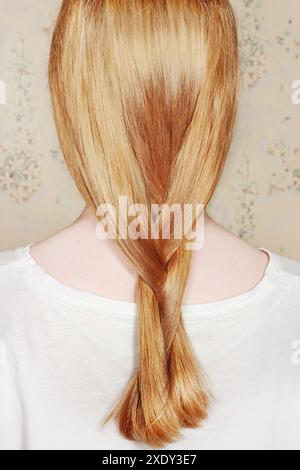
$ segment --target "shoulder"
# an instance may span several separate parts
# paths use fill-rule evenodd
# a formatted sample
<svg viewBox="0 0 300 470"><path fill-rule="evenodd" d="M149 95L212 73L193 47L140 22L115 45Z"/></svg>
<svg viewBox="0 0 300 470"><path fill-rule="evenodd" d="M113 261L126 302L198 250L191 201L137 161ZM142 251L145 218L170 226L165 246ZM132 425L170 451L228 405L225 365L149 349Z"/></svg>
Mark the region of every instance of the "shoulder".
<svg viewBox="0 0 300 470"><path fill-rule="evenodd" d="M285 257L279 255L274 253L269 253L271 258L271 264L274 272L276 272L278 276L282 278L283 282L290 288L295 289L294 293L300 295L300 287L299 289L300 281L300 264L298 261Z"/></svg>
<svg viewBox="0 0 300 470"><path fill-rule="evenodd" d="M281 269L285 272L289 274L298 277L300 280L300 262L297 261L289 258L277 255L274 256L277 257L277 258L281 266Z"/></svg>
<svg viewBox="0 0 300 470"><path fill-rule="evenodd" d="M2 296L5 295L5 291L16 290L22 282L23 278L21 274L31 262L31 257L29 253L29 246L25 247L19 247L13 250L0 252L0 297L3 298Z"/></svg>
<svg viewBox="0 0 300 470"><path fill-rule="evenodd" d="M17 304L20 304L21 293L26 291L22 275L23 270L26 265L27 259L28 248L24 247L22 247L9 251L0 252L0 297L1 301L0 320L0 333L4 324L7 324L8 315L15 311Z"/></svg>
<svg viewBox="0 0 300 470"><path fill-rule="evenodd" d="M270 252L271 258L271 275L277 279L277 287L275 296L282 313L284 316L289 313L295 321L295 326L300 330L300 263L297 261L271 253Z"/></svg>
<svg viewBox="0 0 300 470"><path fill-rule="evenodd" d="M21 264L25 261L28 251L28 247L20 247L14 250L0 252L0 277L1 283L5 280L6 276L17 271Z"/></svg>

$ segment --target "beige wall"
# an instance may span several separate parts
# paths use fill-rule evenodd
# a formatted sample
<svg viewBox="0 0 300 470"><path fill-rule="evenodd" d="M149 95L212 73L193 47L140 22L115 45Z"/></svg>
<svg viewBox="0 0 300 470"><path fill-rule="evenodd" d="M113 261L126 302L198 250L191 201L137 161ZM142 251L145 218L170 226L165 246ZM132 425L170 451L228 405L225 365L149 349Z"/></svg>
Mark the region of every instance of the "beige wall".
<svg viewBox="0 0 300 470"><path fill-rule="evenodd" d="M210 213L219 222L254 245L261 246L300 260L300 106L292 103L292 82L300 78L300 21L299 0L233 0L239 18L243 84L241 92L239 117L234 141L222 181L210 206ZM7 93L6 105L0 105L0 250L8 249L44 238L65 226L79 213L83 205L63 163L51 117L47 84L46 64L52 25L60 0L0 0L0 79L6 83Z"/></svg>

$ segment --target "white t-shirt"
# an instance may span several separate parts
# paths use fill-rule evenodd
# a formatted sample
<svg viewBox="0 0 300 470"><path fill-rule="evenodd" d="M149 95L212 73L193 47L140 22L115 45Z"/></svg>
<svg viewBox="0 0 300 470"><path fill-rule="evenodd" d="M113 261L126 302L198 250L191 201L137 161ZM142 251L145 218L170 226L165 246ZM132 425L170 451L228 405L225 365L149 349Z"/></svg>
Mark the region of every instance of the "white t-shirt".
<svg viewBox="0 0 300 470"><path fill-rule="evenodd" d="M133 372L135 359L135 304L107 299L73 289L59 282L46 273L32 258L27 247L0 254L0 449L106 449L150 449L143 444L126 440L119 433L115 422L111 421L102 428L101 423L121 395ZM202 428L183 431L181 439L166 449L261 450L300 450L300 264L271 254L271 260L264 278L252 291L223 302L183 307L184 320L195 351L207 374L214 397L208 420Z"/></svg>

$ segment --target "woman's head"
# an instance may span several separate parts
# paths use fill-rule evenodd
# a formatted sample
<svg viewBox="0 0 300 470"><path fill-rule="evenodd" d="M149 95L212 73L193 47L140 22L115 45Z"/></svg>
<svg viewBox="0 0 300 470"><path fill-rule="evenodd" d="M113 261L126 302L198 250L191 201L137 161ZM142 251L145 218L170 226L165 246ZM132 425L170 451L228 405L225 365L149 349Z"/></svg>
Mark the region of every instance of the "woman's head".
<svg viewBox="0 0 300 470"><path fill-rule="evenodd" d="M219 179L229 147L235 117L238 68L238 51L235 18L228 0L64 0L52 40L49 75L55 118L64 155L72 175L88 205L96 209L99 204L108 203L118 206L119 196L127 196L129 203L141 203L148 207L152 204L207 204ZM180 309L190 265L190 253L184 249L184 240L120 239L116 242L138 274L137 303L139 330L139 352L137 368L119 404L113 412L118 419L121 432L128 438L144 441L155 448L178 438L181 427L196 427L206 418L209 401L209 395L185 331Z"/></svg>

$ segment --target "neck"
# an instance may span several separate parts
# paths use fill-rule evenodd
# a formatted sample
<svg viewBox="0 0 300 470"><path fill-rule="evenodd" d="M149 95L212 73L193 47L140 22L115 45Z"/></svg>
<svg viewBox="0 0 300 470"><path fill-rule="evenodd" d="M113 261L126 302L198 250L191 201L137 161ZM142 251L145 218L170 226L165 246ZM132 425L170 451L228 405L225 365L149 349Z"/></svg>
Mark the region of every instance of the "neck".
<svg viewBox="0 0 300 470"><path fill-rule="evenodd" d="M81 215L72 225L61 232L45 241L34 246L31 251L32 255L41 266L51 275L62 282L81 290L100 295L121 300L134 301L137 276L118 247L114 240L99 240L96 236L97 218L89 208L85 208ZM202 303L223 300L251 289L262 277L268 261L266 255L249 246L223 229L210 218L206 212L205 217L205 235L204 246L202 250L193 252L189 280L184 301L186 303Z"/></svg>

